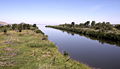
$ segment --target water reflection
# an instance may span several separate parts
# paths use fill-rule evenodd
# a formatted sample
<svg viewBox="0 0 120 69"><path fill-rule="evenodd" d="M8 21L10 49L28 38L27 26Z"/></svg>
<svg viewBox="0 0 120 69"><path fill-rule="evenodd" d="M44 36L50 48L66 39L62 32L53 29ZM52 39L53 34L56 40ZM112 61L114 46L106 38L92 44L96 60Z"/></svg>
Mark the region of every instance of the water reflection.
<svg viewBox="0 0 120 69"><path fill-rule="evenodd" d="M56 29L41 27L39 28L47 35L48 35L49 40L55 43L59 49L60 52L64 52L65 51L69 54L71 58L76 60L87 64L93 67L95 67L103 69L120 69L120 47L116 46L118 44L115 44L118 42L115 42L115 43L110 41L102 40L101 39L99 40L95 38L90 37L82 35L79 35L74 33L62 31Z"/></svg>
<svg viewBox="0 0 120 69"><path fill-rule="evenodd" d="M119 48L120 46L120 42L119 41L107 40L98 38L92 37L86 35L80 34L77 35L81 36L85 36L85 37L90 39L99 41L99 43L104 44L105 43L118 46ZM75 35L73 34L78 34L73 32L67 31L66 30L67 33L73 36ZM60 31L65 32L64 30L60 30Z"/></svg>

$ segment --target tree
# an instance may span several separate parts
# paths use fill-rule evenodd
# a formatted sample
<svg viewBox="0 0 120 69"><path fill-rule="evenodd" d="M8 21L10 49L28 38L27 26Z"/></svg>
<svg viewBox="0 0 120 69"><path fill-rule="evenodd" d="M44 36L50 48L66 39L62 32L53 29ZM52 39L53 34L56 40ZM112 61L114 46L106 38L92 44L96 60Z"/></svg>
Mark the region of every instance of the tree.
<svg viewBox="0 0 120 69"><path fill-rule="evenodd" d="M110 25L110 22L106 22L107 25Z"/></svg>
<svg viewBox="0 0 120 69"><path fill-rule="evenodd" d="M27 29L30 29L30 25L28 24L26 24Z"/></svg>
<svg viewBox="0 0 120 69"><path fill-rule="evenodd" d="M23 30L27 29L27 24L23 24Z"/></svg>
<svg viewBox="0 0 120 69"><path fill-rule="evenodd" d="M33 27L37 27L36 24L33 24Z"/></svg>
<svg viewBox="0 0 120 69"><path fill-rule="evenodd" d="M71 25L74 26L75 24L75 22L72 22Z"/></svg>
<svg viewBox="0 0 120 69"><path fill-rule="evenodd" d="M107 24L104 22L103 21L102 26L105 26Z"/></svg>
<svg viewBox="0 0 120 69"><path fill-rule="evenodd" d="M74 26L75 24L75 22L73 22L70 24Z"/></svg>
<svg viewBox="0 0 120 69"><path fill-rule="evenodd" d="M12 24L12 28L14 31L17 27L17 24Z"/></svg>
<svg viewBox="0 0 120 69"><path fill-rule="evenodd" d="M22 30L23 28L23 24L18 24L18 30Z"/></svg>
<svg viewBox="0 0 120 69"><path fill-rule="evenodd" d="M88 21L84 23L85 26L89 26L90 22L91 21Z"/></svg>
<svg viewBox="0 0 120 69"><path fill-rule="evenodd" d="M85 24L81 23L80 22L79 27L83 28L85 26L83 25Z"/></svg>
<svg viewBox="0 0 120 69"><path fill-rule="evenodd" d="M95 23L97 22L93 21L91 22L91 26L95 26Z"/></svg>
<svg viewBox="0 0 120 69"><path fill-rule="evenodd" d="M8 25L5 26L8 28L10 28L12 26L8 24Z"/></svg>
<svg viewBox="0 0 120 69"><path fill-rule="evenodd" d="M120 31L120 24L116 25L115 24L115 28L119 29Z"/></svg>

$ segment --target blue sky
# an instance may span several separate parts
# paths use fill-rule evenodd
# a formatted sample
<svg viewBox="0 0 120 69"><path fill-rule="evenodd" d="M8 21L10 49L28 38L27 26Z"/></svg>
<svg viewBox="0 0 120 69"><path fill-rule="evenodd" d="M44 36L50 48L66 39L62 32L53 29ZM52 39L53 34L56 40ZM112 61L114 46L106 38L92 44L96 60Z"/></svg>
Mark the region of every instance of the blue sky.
<svg viewBox="0 0 120 69"><path fill-rule="evenodd" d="M0 21L4 21L10 23L17 23L24 22L31 23L48 24L56 24L65 23L69 23L73 21L77 23L86 22L84 21L90 20L90 21L94 20L98 22L101 21L108 21L114 24L119 23L120 23L120 0L0 0Z"/></svg>

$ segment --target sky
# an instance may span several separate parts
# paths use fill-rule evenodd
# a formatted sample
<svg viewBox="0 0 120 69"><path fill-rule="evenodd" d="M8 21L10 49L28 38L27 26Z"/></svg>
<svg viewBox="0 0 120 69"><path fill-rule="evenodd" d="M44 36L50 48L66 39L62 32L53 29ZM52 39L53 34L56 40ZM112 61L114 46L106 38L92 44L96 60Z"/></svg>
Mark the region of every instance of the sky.
<svg viewBox="0 0 120 69"><path fill-rule="evenodd" d="M17 23L24 22L34 24L32 23L43 24L58 24L69 23L73 22L78 23L78 24L84 22L89 21L104 22L102 21L111 22L113 24L119 24L120 22L120 0L0 0L0 21L2 21L10 23Z"/></svg>

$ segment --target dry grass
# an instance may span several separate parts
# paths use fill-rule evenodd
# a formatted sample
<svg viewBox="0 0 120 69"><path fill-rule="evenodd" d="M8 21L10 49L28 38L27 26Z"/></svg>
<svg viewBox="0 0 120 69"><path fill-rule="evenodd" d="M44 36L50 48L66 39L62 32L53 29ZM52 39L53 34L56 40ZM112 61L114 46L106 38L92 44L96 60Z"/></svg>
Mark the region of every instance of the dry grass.
<svg viewBox="0 0 120 69"><path fill-rule="evenodd" d="M8 34L10 35L5 35L2 33L0 33L0 69L92 69L87 66L83 64L77 62L70 59L70 60L66 62L66 59L67 61L69 57L64 57L66 56L61 55L54 44L51 42L47 40L43 40L41 39L47 37L41 34L36 34L35 32L28 30L24 30L23 32L9 31Z"/></svg>

